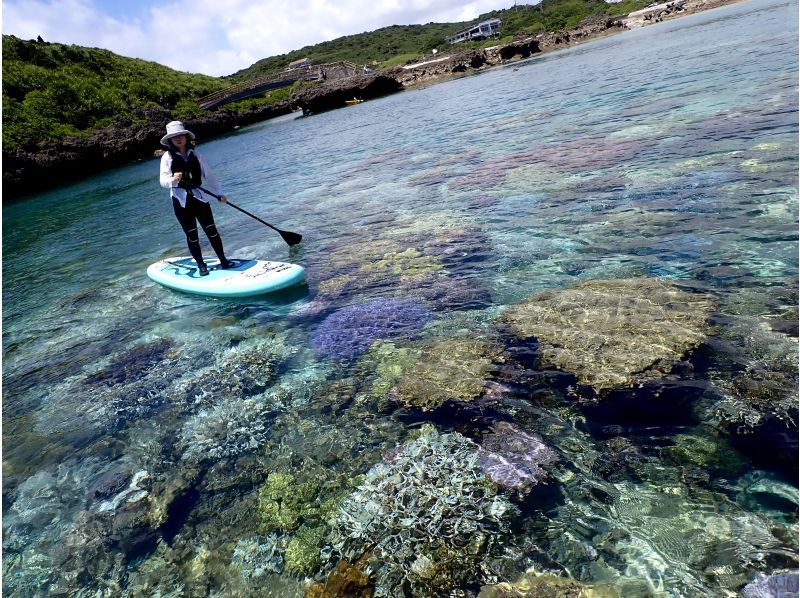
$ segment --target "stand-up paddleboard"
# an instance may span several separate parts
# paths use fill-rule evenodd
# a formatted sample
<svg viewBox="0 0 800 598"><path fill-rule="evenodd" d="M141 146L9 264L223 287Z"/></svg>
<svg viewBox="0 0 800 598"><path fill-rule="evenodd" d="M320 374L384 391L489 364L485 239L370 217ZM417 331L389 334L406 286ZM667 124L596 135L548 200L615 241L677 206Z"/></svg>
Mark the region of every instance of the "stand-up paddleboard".
<svg viewBox="0 0 800 598"><path fill-rule="evenodd" d="M217 297L248 297L272 292L303 283L305 279L305 271L302 266L280 262L240 259L230 259L237 265L233 268L223 269L219 267L219 261L214 258L204 258L209 271L208 276L200 276L196 263L191 257L176 257L162 260L150 265L147 270L147 274L153 281L172 289L194 294Z"/></svg>

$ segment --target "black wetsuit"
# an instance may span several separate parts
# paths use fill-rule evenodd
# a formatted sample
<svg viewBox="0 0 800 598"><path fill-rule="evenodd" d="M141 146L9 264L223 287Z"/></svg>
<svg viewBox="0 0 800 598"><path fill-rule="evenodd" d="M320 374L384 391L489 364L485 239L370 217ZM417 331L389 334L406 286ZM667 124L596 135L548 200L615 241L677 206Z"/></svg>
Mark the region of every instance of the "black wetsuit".
<svg viewBox="0 0 800 598"><path fill-rule="evenodd" d="M187 189L186 206L182 206L176 197L172 197L174 212L186 235L189 252L198 265L204 265L199 239L198 224L202 227L206 234L212 247L222 264L228 263L224 253L223 246L220 236L215 224L211 208L208 203L197 198L192 191L192 187L200 186L202 182L201 168L199 159L191 152L186 161L180 153L172 151L172 174L179 172L184 173L179 186Z"/></svg>

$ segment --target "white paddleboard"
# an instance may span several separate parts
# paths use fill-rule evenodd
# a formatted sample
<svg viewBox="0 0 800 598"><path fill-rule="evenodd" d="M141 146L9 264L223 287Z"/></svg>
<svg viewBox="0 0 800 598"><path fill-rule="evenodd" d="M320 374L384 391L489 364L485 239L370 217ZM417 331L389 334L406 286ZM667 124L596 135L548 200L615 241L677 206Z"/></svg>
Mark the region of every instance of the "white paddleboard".
<svg viewBox="0 0 800 598"><path fill-rule="evenodd" d="M174 257L158 261L147 268L147 274L153 281L172 289L194 294L217 297L247 297L272 292L303 283L305 279L305 271L302 266L280 262L245 259L230 259L237 264L234 268L225 269L219 268L219 261L215 258L204 258L210 275L200 276L195 261L190 257Z"/></svg>

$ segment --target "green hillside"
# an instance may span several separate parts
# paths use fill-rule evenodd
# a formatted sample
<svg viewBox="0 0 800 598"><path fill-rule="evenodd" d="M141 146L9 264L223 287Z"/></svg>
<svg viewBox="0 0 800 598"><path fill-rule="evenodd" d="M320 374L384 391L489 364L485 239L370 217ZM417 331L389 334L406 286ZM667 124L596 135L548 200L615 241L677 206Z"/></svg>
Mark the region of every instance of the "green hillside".
<svg viewBox="0 0 800 598"><path fill-rule="evenodd" d="M283 70L290 62L308 57L313 63L327 63L345 60L358 64L376 64L386 66L398 57L419 55L428 53L434 48L441 50L449 47L445 38L473 23L492 18L502 19L501 38L510 41L515 34L557 30L575 26L587 16L598 14L613 16L624 15L650 4L650 0L627 0L614 4L608 4L602 0L545 0L537 5L521 5L511 8L488 12L469 22L445 23L430 23L423 25L390 26L373 31L344 37L295 50L286 54L262 59L246 69L234 73L231 77L236 80L244 80ZM491 45L498 42L490 41L479 45Z"/></svg>
<svg viewBox="0 0 800 598"><path fill-rule="evenodd" d="M3 35L2 76L3 102L3 143L6 148L47 139L55 139L102 127L121 120L137 121L136 108L156 104L179 113L197 108L193 99L225 87L227 83L217 78L180 72L153 62L123 57L106 50L69 45L21 40L13 36Z"/></svg>
<svg viewBox="0 0 800 598"><path fill-rule="evenodd" d="M348 61L358 64L386 66L428 53L434 48L447 49L446 37L474 22L491 18L502 19L501 38L509 42L515 34L558 30L576 25L585 17L595 14L622 15L645 6L649 0L625 0L616 4L607 4L601 0L544 0L540 4L519 6L487 13L468 23L429 23L425 25L397 25L308 46L280 56L266 58L224 79L177 71L153 62L123 57L106 50L69 45L22 40L3 34L2 78L3 98L3 144L5 149L33 145L41 141L82 134L114 124L122 127L142 119L142 108L153 105L169 110L175 118L187 118L203 113L196 102L199 97L228 86L234 80L243 80L283 70L289 62L306 57L317 63ZM291 90L277 90L265 98L254 98L226 106L224 110L234 111L287 97ZM496 39L482 45L497 44Z"/></svg>

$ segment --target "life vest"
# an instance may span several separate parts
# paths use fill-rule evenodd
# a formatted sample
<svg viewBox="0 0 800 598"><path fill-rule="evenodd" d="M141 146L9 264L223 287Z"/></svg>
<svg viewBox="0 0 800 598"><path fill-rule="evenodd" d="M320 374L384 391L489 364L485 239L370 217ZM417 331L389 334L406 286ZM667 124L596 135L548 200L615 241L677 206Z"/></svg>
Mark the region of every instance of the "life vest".
<svg viewBox="0 0 800 598"><path fill-rule="evenodd" d="M202 185L202 170L199 160L193 151L188 154L188 160L185 160L179 152L171 151L172 159L172 173L182 172L184 176L181 181L190 183L193 187Z"/></svg>

